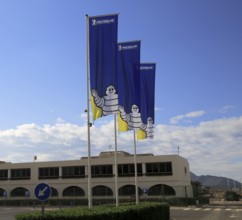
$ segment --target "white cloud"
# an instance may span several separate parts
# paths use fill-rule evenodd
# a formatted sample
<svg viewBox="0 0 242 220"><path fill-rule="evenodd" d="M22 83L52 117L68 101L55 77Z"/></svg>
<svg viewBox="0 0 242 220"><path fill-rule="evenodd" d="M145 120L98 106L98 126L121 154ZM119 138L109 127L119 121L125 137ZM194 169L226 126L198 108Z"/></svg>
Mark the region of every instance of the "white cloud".
<svg viewBox="0 0 242 220"><path fill-rule="evenodd" d="M154 110L157 111L161 111L161 109L157 107L155 107Z"/></svg>
<svg viewBox="0 0 242 220"><path fill-rule="evenodd" d="M56 123L64 123L65 121L65 120L59 117L56 119Z"/></svg>
<svg viewBox="0 0 242 220"><path fill-rule="evenodd" d="M228 106L223 106L220 110L219 108L219 113L224 114L228 112L230 110L234 109L235 107L231 105L226 105Z"/></svg>
<svg viewBox="0 0 242 220"><path fill-rule="evenodd" d="M198 175L204 175L208 174L221 176L236 177L242 177L241 171L242 163L242 150L241 146L242 140L242 116L235 118L225 118L211 121L203 122L195 126L157 125L155 129L155 140L143 140L137 142L137 153L151 153L164 155L165 154L177 154L178 145L180 149L180 155L188 159L191 170ZM86 125L81 126L65 122L52 125L25 124L18 126L14 129L4 130L0 130L0 145L1 149L0 160L12 162L21 162L32 161L35 154L38 158L38 161L78 159L83 156L87 156L87 129ZM112 120L103 125L91 127L91 149L92 155L97 155L102 151L108 151L111 144L114 150L114 126ZM118 150L127 151L133 154L133 131L118 134ZM189 114L187 115L194 116L200 114Z"/></svg>
<svg viewBox="0 0 242 220"><path fill-rule="evenodd" d="M172 124L176 124L179 122L177 121L186 120L188 122L190 122L190 120L188 119L193 118L199 117L205 114L205 111L199 110L201 111L196 111L188 113L183 115L179 115L174 117L170 119L170 123Z"/></svg>
<svg viewBox="0 0 242 220"><path fill-rule="evenodd" d="M81 114L80 117L82 119L86 121L87 121L87 112L86 114L85 112Z"/></svg>

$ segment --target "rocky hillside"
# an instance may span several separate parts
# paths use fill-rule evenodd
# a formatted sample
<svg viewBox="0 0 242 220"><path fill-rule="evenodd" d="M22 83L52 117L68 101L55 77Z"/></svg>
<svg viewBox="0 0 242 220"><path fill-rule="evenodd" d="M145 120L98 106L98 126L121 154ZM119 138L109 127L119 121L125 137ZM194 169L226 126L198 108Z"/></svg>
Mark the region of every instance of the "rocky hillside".
<svg viewBox="0 0 242 220"><path fill-rule="evenodd" d="M220 188L231 188L229 189L236 188L240 188L242 187L241 183L235 180L228 178L224 177L220 177L208 175L204 175L198 176L191 172L190 174L191 176L191 180L193 181L197 181L201 183L204 186Z"/></svg>

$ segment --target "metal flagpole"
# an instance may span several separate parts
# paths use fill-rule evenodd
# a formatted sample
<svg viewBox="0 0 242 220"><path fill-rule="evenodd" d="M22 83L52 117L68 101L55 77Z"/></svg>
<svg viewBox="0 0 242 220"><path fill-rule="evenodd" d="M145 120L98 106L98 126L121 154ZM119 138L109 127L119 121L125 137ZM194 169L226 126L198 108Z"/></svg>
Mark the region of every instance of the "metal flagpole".
<svg viewBox="0 0 242 220"><path fill-rule="evenodd" d="M88 140L88 162L87 166L88 174L88 204L89 210L92 206L92 202L91 185L91 154L90 137L90 119L89 96L89 58L89 49L88 45L89 39L88 41L89 33L89 22L88 15L86 15L86 75L87 87L86 85L87 91L86 90L87 96L87 122Z"/></svg>
<svg viewBox="0 0 242 220"><path fill-rule="evenodd" d="M134 161L135 177L135 189L136 201L136 205L140 204L139 203L138 185L137 174L137 168L136 153L136 132L134 129Z"/></svg>
<svg viewBox="0 0 242 220"><path fill-rule="evenodd" d="M115 136L115 151L114 155L115 165L115 190L116 206L120 205L119 204L118 188L118 174L117 159L117 121L116 119L117 115L115 112L114 116L114 120Z"/></svg>

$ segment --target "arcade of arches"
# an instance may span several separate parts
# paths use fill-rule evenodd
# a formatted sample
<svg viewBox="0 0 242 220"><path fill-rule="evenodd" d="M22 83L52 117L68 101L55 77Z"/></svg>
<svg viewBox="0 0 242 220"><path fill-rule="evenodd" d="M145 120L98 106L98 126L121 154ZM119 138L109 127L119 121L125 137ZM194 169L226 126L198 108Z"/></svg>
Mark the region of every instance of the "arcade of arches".
<svg viewBox="0 0 242 220"><path fill-rule="evenodd" d="M175 196L176 194L175 190L171 187L167 185L163 184L158 184L148 188L146 193L148 197L149 196ZM64 197L83 197L85 196L85 192L81 187L75 186L69 186L63 190L62 195ZM92 188L92 195L95 196L113 196L114 194L111 188L108 187L103 185L99 185ZM17 187L10 192L10 197L28 197L31 195L30 194L29 190L23 187ZM118 189L119 196L130 196L135 195L135 186L133 185L126 185ZM60 196L58 192L55 188L51 187L52 193L51 192L51 197L55 197ZM0 188L0 197L7 197L6 193L4 189ZM137 190L139 191L139 195L143 195L144 194L143 190L140 188Z"/></svg>

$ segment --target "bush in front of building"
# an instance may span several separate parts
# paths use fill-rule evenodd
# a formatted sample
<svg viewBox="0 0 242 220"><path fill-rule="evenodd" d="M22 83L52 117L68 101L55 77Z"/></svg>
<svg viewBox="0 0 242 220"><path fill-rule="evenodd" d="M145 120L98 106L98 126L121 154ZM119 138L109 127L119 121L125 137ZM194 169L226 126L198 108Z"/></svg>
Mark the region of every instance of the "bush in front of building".
<svg viewBox="0 0 242 220"><path fill-rule="evenodd" d="M45 220L125 220L170 220L170 210L168 205L164 203L140 203L139 205L131 204L127 204L116 207L112 205L104 206L96 206L90 209L86 208L75 208L63 209L56 211L46 211L43 215L39 212L30 213L26 214L20 214L16 216L16 220L40 220L38 219Z"/></svg>
<svg viewBox="0 0 242 220"><path fill-rule="evenodd" d="M195 198L183 198L175 197L173 198L165 199L164 201L170 205L173 206L183 206L194 205L198 205L198 204L200 205L209 204L209 198L205 197Z"/></svg>

